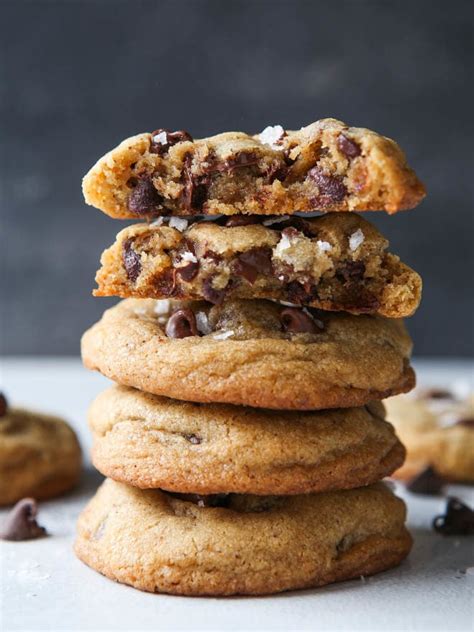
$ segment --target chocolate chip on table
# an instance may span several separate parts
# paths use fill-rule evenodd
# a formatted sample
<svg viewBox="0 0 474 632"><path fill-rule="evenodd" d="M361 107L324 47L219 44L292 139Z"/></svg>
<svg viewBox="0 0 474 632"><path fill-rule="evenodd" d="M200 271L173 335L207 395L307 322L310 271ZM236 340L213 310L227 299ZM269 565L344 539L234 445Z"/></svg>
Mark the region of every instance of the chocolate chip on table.
<svg viewBox="0 0 474 632"><path fill-rule="evenodd" d="M177 339L181 339L186 337L199 335L196 323L196 319L193 311L189 308L181 308L172 313L166 325L165 332L168 337Z"/></svg>
<svg viewBox="0 0 474 632"><path fill-rule="evenodd" d="M22 541L42 537L47 535L46 529L38 525L36 518L38 510L36 501L32 498L24 498L16 503L9 513L4 523L0 529L0 539L11 541Z"/></svg>
<svg viewBox="0 0 474 632"><path fill-rule="evenodd" d="M225 288L221 289L214 288L212 284L213 280L213 275L204 280L202 285L202 289L203 297L208 301L214 304L218 305L222 303L231 286L230 282Z"/></svg>
<svg viewBox="0 0 474 632"><path fill-rule="evenodd" d="M347 193L347 190L340 177L327 175L321 168L314 166L308 173L308 175L318 188L319 192L314 202L323 206L334 202L338 202L342 201Z"/></svg>
<svg viewBox="0 0 474 632"><path fill-rule="evenodd" d="M289 307L282 310L280 314L280 320L282 325L283 331L290 333L316 333L320 331L320 329L315 321L309 313L298 308Z"/></svg>
<svg viewBox="0 0 474 632"><path fill-rule="evenodd" d="M462 418L457 421L455 425L464 426L464 427L473 428L474 430L474 417L470 417L468 418Z"/></svg>
<svg viewBox="0 0 474 632"><path fill-rule="evenodd" d="M246 279L249 283L253 285L259 273L269 275L273 272L271 259L272 253L270 248L262 247L257 247L244 252L237 256L233 263L233 269L236 274Z"/></svg>
<svg viewBox="0 0 474 632"><path fill-rule="evenodd" d="M161 206L162 199L153 184L151 177L148 176L138 179L136 185L132 190L128 198L128 210L138 216L143 216L157 214L159 213Z"/></svg>
<svg viewBox="0 0 474 632"><path fill-rule="evenodd" d="M193 142L192 136L187 132L183 130L180 130L172 132L166 129L157 129L151 133L151 142L149 152L155 154L162 155L168 151L170 147L180 142L187 141ZM161 140L154 140L158 136Z"/></svg>
<svg viewBox="0 0 474 632"><path fill-rule="evenodd" d="M447 500L446 514L435 517L433 521L433 529L437 532L443 535L474 535L474 511L469 507L456 498L452 497Z"/></svg>
<svg viewBox="0 0 474 632"><path fill-rule="evenodd" d="M195 445L198 445L202 443L202 441L201 437L200 437L195 434L184 434L183 437L189 442Z"/></svg>
<svg viewBox="0 0 474 632"><path fill-rule="evenodd" d="M337 144L338 148L345 156L349 158L353 158L360 155L361 151L360 146L352 140L348 138L344 135L340 134L337 140Z"/></svg>
<svg viewBox="0 0 474 632"><path fill-rule="evenodd" d="M424 470L408 483L406 487L411 492L415 494L426 495L439 495L447 484L446 480L442 477L431 467L428 467Z"/></svg>
<svg viewBox="0 0 474 632"><path fill-rule="evenodd" d="M8 403L6 398L4 394L0 392L0 418L5 416L7 414L8 410Z"/></svg>
<svg viewBox="0 0 474 632"><path fill-rule="evenodd" d="M133 239L127 239L123 242L122 249L122 258L126 273L130 281L135 282L140 274L142 269L141 260L140 256L133 248Z"/></svg>

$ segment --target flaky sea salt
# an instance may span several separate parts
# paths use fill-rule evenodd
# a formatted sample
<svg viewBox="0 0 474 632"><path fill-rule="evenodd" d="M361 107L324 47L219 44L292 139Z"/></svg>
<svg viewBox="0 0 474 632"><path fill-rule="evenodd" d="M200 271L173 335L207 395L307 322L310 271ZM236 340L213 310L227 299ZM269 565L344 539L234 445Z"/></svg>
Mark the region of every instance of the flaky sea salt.
<svg viewBox="0 0 474 632"><path fill-rule="evenodd" d="M224 340L233 336L235 331L231 330L227 330L229 331L223 331L215 334L213 337L214 340Z"/></svg>
<svg viewBox="0 0 474 632"><path fill-rule="evenodd" d="M364 234L361 229L359 229L356 231L350 236L349 243L350 250L353 252L364 242L365 238Z"/></svg>
<svg viewBox="0 0 474 632"><path fill-rule="evenodd" d="M163 131L153 136L153 138L152 139L154 143L158 143L162 145L166 145L168 142L167 135L165 131Z"/></svg>
<svg viewBox="0 0 474 632"><path fill-rule="evenodd" d="M280 241L278 243L275 248L274 254L278 257L282 252L287 250L291 247L291 242L288 236L284 234L281 237Z"/></svg>
<svg viewBox="0 0 474 632"><path fill-rule="evenodd" d="M193 253L189 251L186 251L181 254L181 261L185 262L189 262L196 263L198 261L196 257Z"/></svg>
<svg viewBox="0 0 474 632"><path fill-rule="evenodd" d="M162 216L160 217L159 217L152 222L151 222L150 226L157 227L163 225L164 221L164 217Z"/></svg>
<svg viewBox="0 0 474 632"><path fill-rule="evenodd" d="M170 217L168 223L169 227L174 228L181 232L183 232L188 226L188 220L182 218L174 217Z"/></svg>
<svg viewBox="0 0 474 632"><path fill-rule="evenodd" d="M154 310L155 314L160 315L164 315L169 313L170 309L170 301L167 299L158 299L155 303Z"/></svg>
<svg viewBox="0 0 474 632"><path fill-rule="evenodd" d="M267 126L259 135L259 140L264 144L269 145L272 149L277 150L281 150L284 148L280 145L276 143L284 136L284 128L280 125L276 125L274 126Z"/></svg>
<svg viewBox="0 0 474 632"><path fill-rule="evenodd" d="M207 314L204 312L200 311L195 313L196 325L198 330L201 334L205 335L210 334L212 330L209 322Z"/></svg>
<svg viewBox="0 0 474 632"><path fill-rule="evenodd" d="M319 239L316 243L318 248L321 252L329 252L331 249L332 251L332 246L329 242L320 240Z"/></svg>

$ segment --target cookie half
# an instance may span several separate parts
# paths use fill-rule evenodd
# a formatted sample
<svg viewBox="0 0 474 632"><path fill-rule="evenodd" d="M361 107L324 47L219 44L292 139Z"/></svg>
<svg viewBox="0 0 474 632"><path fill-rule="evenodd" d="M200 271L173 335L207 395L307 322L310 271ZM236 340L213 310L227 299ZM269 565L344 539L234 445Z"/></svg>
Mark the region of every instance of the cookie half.
<svg viewBox="0 0 474 632"><path fill-rule="evenodd" d="M238 132L229 132L195 141L188 132L160 130L128 138L98 161L83 179L83 190L86 202L117 218L151 217L160 215L233 214L282 214L317 210L334 211L384 210L390 213L415 207L426 196L424 187L406 161L404 154L394 141L367 129L351 127L334 119L323 119L295 131L285 131L278 125L254 136Z"/></svg>
<svg viewBox="0 0 474 632"><path fill-rule="evenodd" d="M58 418L16 408L9 408L4 416L0 417L0 505L9 505L27 496L39 499L46 499L60 494L72 488L78 481L81 469L81 450L75 433L66 422Z"/></svg>
<svg viewBox="0 0 474 632"><path fill-rule="evenodd" d="M107 479L79 518L75 551L78 557L92 568L112 579L146 591L190 595L268 594L292 589L313 587L379 572L399 564L410 551L412 540L404 525L406 505L382 484L353 490L294 496L227 496L224 507L206 507L157 490L140 490Z"/></svg>
<svg viewBox="0 0 474 632"><path fill-rule="evenodd" d="M409 397L401 396L387 400L387 417L394 425L397 432L407 449L407 459L403 466L395 473L395 477L407 480L413 478L429 467L448 480L466 482L474 482L474 398L472 394L467 396L458 394L453 390L439 389L420 390Z"/></svg>
<svg viewBox="0 0 474 632"><path fill-rule="evenodd" d="M114 387L99 395L90 407L88 418L94 440L93 457L94 466L106 476L142 488L162 488L170 491L209 494L228 492L258 494L296 494L359 487L373 483L390 474L403 463L404 449L390 425L384 421L384 405L374 402L366 407L305 412L281 412L216 404L200 405L156 396L125 387Z"/></svg>
<svg viewBox="0 0 474 632"><path fill-rule="evenodd" d="M202 302L155 301L151 299L126 299L105 313L100 321L83 335L82 354L85 366L98 371L119 383L155 394L182 400L206 403L220 402L275 409L305 410L359 406L397 393L410 391L416 379L408 363L412 345L402 321L372 316L353 316L348 314L327 312L315 313L305 309L285 307L274 302L261 300L230 300L215 306Z"/></svg>
<svg viewBox="0 0 474 632"><path fill-rule="evenodd" d="M115 244L104 252L101 259L102 267L95 278L99 286L94 295L145 298L203 299L218 303L230 298L264 298L309 305L326 310L377 314L397 318L409 316L417 309L421 296L421 280L419 275L386 250L388 243L375 227L358 215L351 213L334 213L306 220L299 217L274 218L266 221L260 216L244 216L225 218L225 226L219 222L201 221L188 226L187 220L172 218L160 225L136 224L118 233Z"/></svg>

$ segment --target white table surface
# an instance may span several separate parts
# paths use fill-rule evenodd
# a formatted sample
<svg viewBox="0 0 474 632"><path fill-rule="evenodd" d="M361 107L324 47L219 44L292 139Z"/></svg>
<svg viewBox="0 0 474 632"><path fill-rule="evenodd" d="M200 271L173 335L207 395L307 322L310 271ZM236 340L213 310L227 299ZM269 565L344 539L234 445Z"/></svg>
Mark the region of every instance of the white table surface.
<svg viewBox="0 0 474 632"><path fill-rule="evenodd" d="M271 597L247 598L190 598L148 594L113 582L92 571L75 558L71 549L78 514L102 479L91 467L87 452L90 446L90 437L85 424L86 408L93 397L109 383L106 379L83 370L78 359L31 359L10 358L2 360L2 384L11 402L62 415L76 428L85 451L86 466L81 487L71 495L41 504L39 521L52 534L47 538L20 543L1 542L0 547L0 629L7 630L328 630L472 630L474 617L473 591L474 574L466 569L474 566L473 538L443 537L431 531L431 521L436 513L442 513L446 502L442 499L415 496L399 490L407 502L409 510L408 524L416 540L410 558L398 568L367 579L341 583L318 589L286 593ZM473 380L473 363L419 360L416 364L420 383L446 385L455 380ZM456 485L449 492L473 504L474 496L471 488ZM0 511L0 522L6 512Z"/></svg>

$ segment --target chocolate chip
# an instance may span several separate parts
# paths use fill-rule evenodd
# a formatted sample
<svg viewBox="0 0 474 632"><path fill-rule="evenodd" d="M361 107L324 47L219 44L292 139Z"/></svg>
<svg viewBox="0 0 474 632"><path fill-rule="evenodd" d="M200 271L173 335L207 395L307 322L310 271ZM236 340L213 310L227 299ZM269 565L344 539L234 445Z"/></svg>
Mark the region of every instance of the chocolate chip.
<svg viewBox="0 0 474 632"><path fill-rule="evenodd" d="M164 272L154 279L154 284L156 288L157 293L162 296L169 297L176 296L177 292L177 282L176 284L177 269L173 268L167 268Z"/></svg>
<svg viewBox="0 0 474 632"><path fill-rule="evenodd" d="M458 499L452 497L448 499L446 514L435 517L433 521L433 529L437 532L443 535L474 535L474 511Z"/></svg>
<svg viewBox="0 0 474 632"><path fill-rule="evenodd" d="M249 283L253 285L259 273L266 274L272 274L272 264L271 259L272 253L270 248L261 247L257 247L242 253L233 261L233 269L236 274L246 279Z"/></svg>
<svg viewBox="0 0 474 632"><path fill-rule="evenodd" d="M332 176L325 174L321 168L315 166L308 172L308 176L314 181L317 186L319 191L318 195L315 199L315 203L319 204L323 206L328 205L334 202L339 202L343 200L347 192L347 190L340 177L336 176Z"/></svg>
<svg viewBox="0 0 474 632"><path fill-rule="evenodd" d="M406 487L411 492L415 494L428 495L439 495L446 484L446 482L432 467L428 467L408 483Z"/></svg>
<svg viewBox="0 0 474 632"><path fill-rule="evenodd" d="M168 337L177 339L181 339L186 337L199 335L194 314L190 308L181 308L172 313L166 325L165 332Z"/></svg>
<svg viewBox="0 0 474 632"><path fill-rule="evenodd" d="M463 418L457 421L456 424L457 425L458 425L470 428L474 428L474 418L472 417L468 418Z"/></svg>
<svg viewBox="0 0 474 632"><path fill-rule="evenodd" d="M224 219L226 220L224 226L229 227L233 227L244 226L248 225L257 224L261 222L260 216L256 215L234 215Z"/></svg>
<svg viewBox="0 0 474 632"><path fill-rule="evenodd" d="M8 410L8 402L4 394L0 392L0 418L5 416L7 414Z"/></svg>
<svg viewBox="0 0 474 632"><path fill-rule="evenodd" d="M229 494L216 494L204 495L192 493L188 493L166 492L170 495L180 500L194 503L200 507L224 507L228 506L229 500Z"/></svg>
<svg viewBox="0 0 474 632"><path fill-rule="evenodd" d="M192 154L187 154L184 160L183 167L183 178L184 182L183 191L181 195L181 200L184 206L188 211L196 213L200 212L207 198L207 192L210 181L209 176L195 176L192 172Z"/></svg>
<svg viewBox="0 0 474 632"><path fill-rule="evenodd" d="M233 158L229 158L216 168L219 171L231 171L237 168L246 167L258 163L259 157L253 152L239 152Z"/></svg>
<svg viewBox="0 0 474 632"><path fill-rule="evenodd" d="M143 177L138 180L136 186L132 190L128 198L128 210L138 216L158 214L161 208L162 198L156 190L150 177Z"/></svg>
<svg viewBox="0 0 474 632"><path fill-rule="evenodd" d="M36 501L32 498L25 498L21 500L12 508L0 530L0 539L12 541L22 541L42 537L47 535L46 529L38 525L36 518L38 509Z"/></svg>
<svg viewBox="0 0 474 632"><path fill-rule="evenodd" d="M314 237L315 233L311 226L309 222L299 217L294 216L287 219L282 219L281 221L272 223L269 228L277 230L281 230L282 232L288 228L292 228L301 233L307 237Z"/></svg>
<svg viewBox="0 0 474 632"><path fill-rule="evenodd" d="M352 261L348 260L343 262L336 272L336 276L338 277L346 283L362 280L365 272L365 264L361 261Z"/></svg>
<svg viewBox="0 0 474 632"><path fill-rule="evenodd" d="M228 284L224 289L218 289L213 287L213 275L204 280L202 287L202 292L205 299L210 302L217 305L222 303L232 284Z"/></svg>
<svg viewBox="0 0 474 632"><path fill-rule="evenodd" d="M343 154L349 158L353 158L360 155L361 151L359 145L352 140L348 138L342 134L340 134L337 140L337 144L338 148Z"/></svg>
<svg viewBox="0 0 474 632"><path fill-rule="evenodd" d="M288 302L296 304L307 304L311 302L317 295L317 291L316 287L308 283L303 284L297 281L291 281L285 286L285 290Z"/></svg>
<svg viewBox="0 0 474 632"><path fill-rule="evenodd" d="M192 136L187 132L183 130L180 130L172 132L166 129L157 129L150 134L152 138L149 152L155 154L162 155L168 151L170 147L180 142L187 141L193 142ZM165 143L156 142L152 139L156 136L160 134L165 134L166 138Z"/></svg>
<svg viewBox="0 0 474 632"><path fill-rule="evenodd" d="M286 164L282 164L278 162L273 162L267 169L263 174L268 180L270 184L277 180L283 182L286 178L288 174L289 169Z"/></svg>
<svg viewBox="0 0 474 632"><path fill-rule="evenodd" d="M202 257L208 259L209 259L215 263L218 263L222 261L222 256L219 254L209 249L203 253Z"/></svg>
<svg viewBox="0 0 474 632"><path fill-rule="evenodd" d="M321 331L311 315L301 309L288 307L282 310L280 314L280 320L282 325L283 331L290 333L315 333Z"/></svg>
<svg viewBox="0 0 474 632"><path fill-rule="evenodd" d="M197 445L201 444L202 440L201 438L194 434L184 434L183 436L186 440L195 445Z"/></svg>
<svg viewBox="0 0 474 632"><path fill-rule="evenodd" d="M176 267L177 274L181 277L183 281L188 282L195 278L198 273L199 269L199 262L194 262L190 261L190 262L183 266Z"/></svg>
<svg viewBox="0 0 474 632"><path fill-rule="evenodd" d="M420 395L421 398L430 399L437 399L435 400L441 399L454 400L455 398L453 393L447 389L435 388L427 389L421 392Z"/></svg>
<svg viewBox="0 0 474 632"><path fill-rule="evenodd" d="M142 269L141 263L141 259L137 252L133 248L133 239L126 239L122 245L122 258L123 262L126 272L128 278L133 282L135 282L140 274Z"/></svg>

